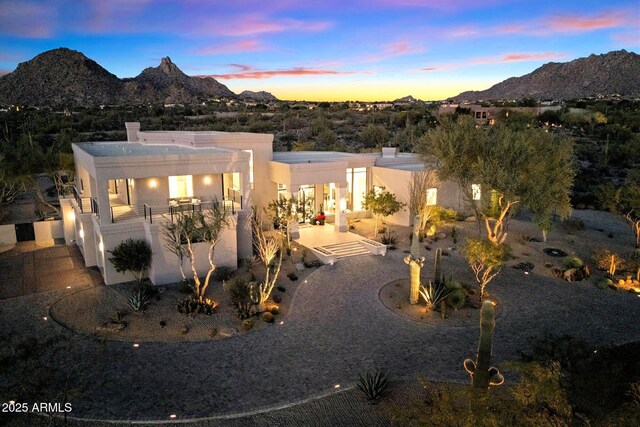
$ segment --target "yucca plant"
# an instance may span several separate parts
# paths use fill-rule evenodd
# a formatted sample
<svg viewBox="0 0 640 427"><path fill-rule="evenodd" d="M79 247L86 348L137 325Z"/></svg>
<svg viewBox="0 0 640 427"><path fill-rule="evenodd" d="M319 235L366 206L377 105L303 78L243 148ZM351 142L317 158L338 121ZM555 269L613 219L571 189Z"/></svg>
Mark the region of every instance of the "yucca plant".
<svg viewBox="0 0 640 427"><path fill-rule="evenodd" d="M140 286L136 286L132 291L128 299L128 303L129 307L136 311L140 311L144 310L150 301L150 297L147 291L144 287Z"/></svg>
<svg viewBox="0 0 640 427"><path fill-rule="evenodd" d="M370 404L377 404L378 401L389 394L391 385L386 371L379 368L376 368L367 372L363 375L359 375L359 379L357 385L358 389L362 391Z"/></svg>
<svg viewBox="0 0 640 427"><path fill-rule="evenodd" d="M439 285L433 285L431 281L430 281L427 286L420 285L420 294L426 303L426 310L427 312L434 309L436 307L443 301L446 299L450 292L445 286Z"/></svg>

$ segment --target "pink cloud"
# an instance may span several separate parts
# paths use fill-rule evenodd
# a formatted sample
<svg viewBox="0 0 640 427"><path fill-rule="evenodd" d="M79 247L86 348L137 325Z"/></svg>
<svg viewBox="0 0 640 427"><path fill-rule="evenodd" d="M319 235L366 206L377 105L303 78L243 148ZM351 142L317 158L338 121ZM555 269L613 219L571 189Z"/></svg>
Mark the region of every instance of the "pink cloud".
<svg viewBox="0 0 640 427"><path fill-rule="evenodd" d="M437 71L447 71L462 68L468 66L490 64L495 64L517 62L540 61L548 61L561 58L566 57L566 54L555 52L529 53L519 53L507 53L497 57L480 57L457 63L443 64L443 65L420 68L420 71L432 72Z"/></svg>
<svg viewBox="0 0 640 427"><path fill-rule="evenodd" d="M216 19L215 21L205 22L201 25L196 25L196 31L194 32L223 36L248 36L260 34L288 32L286 31L309 32L319 32L324 31L332 27L333 23L325 21L306 21L291 19L281 19L269 18L265 16L255 14L253 15L239 16L229 20L222 20Z"/></svg>
<svg viewBox="0 0 640 427"><path fill-rule="evenodd" d="M260 41L255 39L249 39L223 44L200 48L194 52L200 55L214 55L230 53L253 52L264 51L269 49L269 47Z"/></svg>
<svg viewBox="0 0 640 427"><path fill-rule="evenodd" d="M8 34L14 36L29 38L47 38L52 36L54 31L53 26L55 11L55 5L51 4L37 4L33 2L23 1L9 1L0 2L0 33Z"/></svg>
<svg viewBox="0 0 640 427"><path fill-rule="evenodd" d="M620 43L637 46L640 45L640 34L636 33L617 33L612 35L612 38L616 41Z"/></svg>
<svg viewBox="0 0 640 427"><path fill-rule="evenodd" d="M227 74L205 75L197 76L202 78L211 77L222 80L237 79L265 79L284 76L311 76L334 75L343 75L358 74L353 71L342 71L331 69L326 69L303 67L294 67L286 69L272 70L257 70L250 66L239 64L230 64L239 70Z"/></svg>
<svg viewBox="0 0 640 427"><path fill-rule="evenodd" d="M125 32L131 32L136 31L142 28L141 21L138 20L147 7L152 4L152 0L85 0L86 12L86 17L78 24L78 28L84 31L95 33L101 33L118 31Z"/></svg>
<svg viewBox="0 0 640 427"><path fill-rule="evenodd" d="M414 54L424 52L424 48L420 46L416 46L406 41L398 41L383 45L378 53L365 56L359 59L353 60L356 62L376 62L395 57Z"/></svg>
<svg viewBox="0 0 640 427"><path fill-rule="evenodd" d="M626 24L625 16L618 12L603 12L593 17L581 16L554 16L548 19L545 26L550 30L557 32L587 32L623 26Z"/></svg>

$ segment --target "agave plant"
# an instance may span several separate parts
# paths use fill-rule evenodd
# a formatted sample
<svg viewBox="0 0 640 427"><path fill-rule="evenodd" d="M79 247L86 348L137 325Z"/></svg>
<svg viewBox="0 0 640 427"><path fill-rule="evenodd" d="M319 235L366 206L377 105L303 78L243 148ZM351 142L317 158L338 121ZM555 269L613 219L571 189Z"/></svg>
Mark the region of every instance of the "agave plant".
<svg viewBox="0 0 640 427"><path fill-rule="evenodd" d="M389 394L391 385L386 372L380 368L376 368L367 372L363 375L359 375L359 379L357 385L358 389L363 392L370 404L375 404L382 398Z"/></svg>
<svg viewBox="0 0 640 427"><path fill-rule="evenodd" d="M427 312L437 307L440 303L446 299L450 292L445 286L439 285L433 285L431 281L425 286L421 285L419 292L422 297L426 303L426 310Z"/></svg>
<svg viewBox="0 0 640 427"><path fill-rule="evenodd" d="M144 310L150 301L150 297L146 289L140 286L136 286L132 291L128 299L128 303L129 307L136 311L140 311Z"/></svg>

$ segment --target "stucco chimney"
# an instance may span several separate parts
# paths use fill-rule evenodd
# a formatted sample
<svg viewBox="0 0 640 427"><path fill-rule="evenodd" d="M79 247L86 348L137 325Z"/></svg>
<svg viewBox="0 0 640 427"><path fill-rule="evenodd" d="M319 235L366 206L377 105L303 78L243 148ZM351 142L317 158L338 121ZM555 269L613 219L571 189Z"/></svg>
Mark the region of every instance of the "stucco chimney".
<svg viewBox="0 0 640 427"><path fill-rule="evenodd" d="M385 158L391 158L396 157L396 147L382 147L382 157Z"/></svg>
<svg viewBox="0 0 640 427"><path fill-rule="evenodd" d="M137 142L138 140L138 133L140 130L140 123L138 122L126 122L125 125L127 132L127 138L128 142Z"/></svg>

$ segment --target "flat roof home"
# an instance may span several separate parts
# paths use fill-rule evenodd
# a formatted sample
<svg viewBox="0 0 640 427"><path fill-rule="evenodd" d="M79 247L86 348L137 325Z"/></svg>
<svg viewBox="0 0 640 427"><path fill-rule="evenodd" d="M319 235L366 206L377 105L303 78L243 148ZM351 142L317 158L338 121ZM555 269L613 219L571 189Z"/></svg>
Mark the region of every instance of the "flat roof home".
<svg viewBox="0 0 640 427"><path fill-rule="evenodd" d="M302 152L272 152L273 135L237 132L141 131L139 123L126 123L127 141L109 142L89 142L73 144L76 172L74 198L61 200L66 242L77 244L83 254L86 265L99 267L107 285L132 280L132 276L116 272L109 260L108 252L128 238L144 239L151 245L153 256L149 277L156 286L180 281L178 258L163 247L162 224L173 220L177 212L206 209L215 199L232 218L233 226L224 231L215 253L215 264L236 268L239 260L253 256L250 221L253 206L260 210L281 195L296 197L299 223L310 223L320 211L326 212L327 220L337 233L348 233L347 218L371 216L364 206L364 195L374 186L385 187L405 203L409 202L408 187L412 174L424 170L426 166L417 156L386 147L382 153ZM443 182L432 193L434 203L460 211L465 209L459 189L454 183ZM413 215L407 209L387 219L392 223L410 226ZM204 255L200 262L206 263Z"/></svg>

